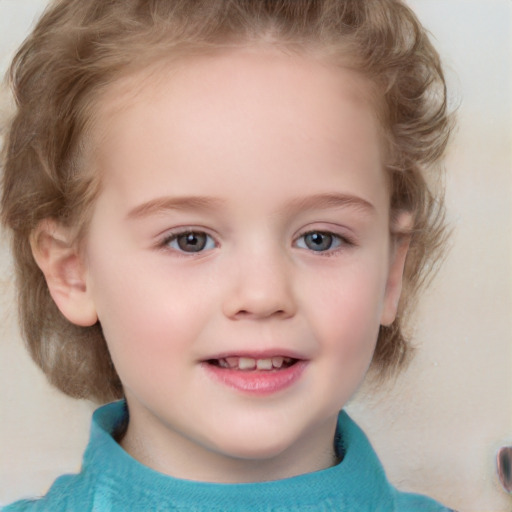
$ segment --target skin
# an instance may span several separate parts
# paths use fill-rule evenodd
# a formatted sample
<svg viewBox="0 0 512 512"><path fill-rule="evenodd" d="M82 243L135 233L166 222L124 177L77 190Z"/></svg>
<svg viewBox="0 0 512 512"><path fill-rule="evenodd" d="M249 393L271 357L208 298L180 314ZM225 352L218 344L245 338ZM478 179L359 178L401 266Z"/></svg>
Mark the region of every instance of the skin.
<svg viewBox="0 0 512 512"><path fill-rule="evenodd" d="M379 326L394 321L408 241L391 237L388 185L384 171L380 129L365 81L352 71L325 65L310 57L292 57L269 49L246 49L186 61L186 66L162 67L156 73L135 75L114 86L101 105L97 121L104 134L96 147L96 164L102 172L102 187L81 253L69 242L69 233L62 226L43 225L34 253L47 278L53 298L67 318L80 325L91 325L99 319L116 368L123 383L130 412L130 424L122 445L132 456L155 470L181 478L218 482L241 482L271 480L323 469L335 463L332 444L337 415L362 382L374 352ZM290 385L276 391L252 392L237 389L216 378L205 361L238 356L260 357L289 355L301 360L302 369ZM179 235L185 231L207 235L205 248L194 253ZM314 245L306 234L315 233L322 246ZM136 83L136 97L125 91Z"/></svg>

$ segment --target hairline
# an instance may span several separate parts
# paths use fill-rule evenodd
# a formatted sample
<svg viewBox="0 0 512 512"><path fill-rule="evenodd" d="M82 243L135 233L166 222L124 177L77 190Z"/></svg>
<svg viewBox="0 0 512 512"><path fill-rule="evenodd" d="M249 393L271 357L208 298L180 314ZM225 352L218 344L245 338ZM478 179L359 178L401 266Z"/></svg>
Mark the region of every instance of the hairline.
<svg viewBox="0 0 512 512"><path fill-rule="evenodd" d="M366 83L366 87L362 88L359 92L360 99L367 102L375 116L383 146L382 169L390 185L392 171L389 165L391 148L385 110L386 104L377 84L348 51L342 53L341 45L334 51L326 50L322 41L283 42L278 39L266 40L263 36L259 39L242 37L238 40L214 45L208 43L185 45L177 51L173 49L172 55L149 51L154 56L142 64L144 57L140 57L135 64L123 67L107 82L89 92L81 100L81 104L87 103L89 114L85 117L84 127L79 139L79 147L75 149L71 160L78 173L85 167L92 173L95 190L85 210L72 219L71 227L74 240L80 247L87 234L95 202L102 190L101 167L96 157L98 148L103 141L108 130L108 120L111 114L115 114L129 108L148 87L148 79L153 81L149 87L158 88L169 75L197 59L211 58L244 51L267 52L302 59L309 59L323 66L347 70ZM394 207L390 202L390 216Z"/></svg>

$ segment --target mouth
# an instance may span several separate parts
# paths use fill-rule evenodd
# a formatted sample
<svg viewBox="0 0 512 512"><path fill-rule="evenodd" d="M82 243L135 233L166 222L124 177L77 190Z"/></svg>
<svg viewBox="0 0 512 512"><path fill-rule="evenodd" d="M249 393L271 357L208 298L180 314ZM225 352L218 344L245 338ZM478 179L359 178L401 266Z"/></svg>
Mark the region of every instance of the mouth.
<svg viewBox="0 0 512 512"><path fill-rule="evenodd" d="M210 365L223 369L245 371L274 371L287 369L295 364L300 360L290 357L278 356L259 358L231 356L215 359L210 359L204 362Z"/></svg>
<svg viewBox="0 0 512 512"><path fill-rule="evenodd" d="M244 394L266 396L280 392L292 387L295 383L299 381L309 364L308 360L292 357L288 355L276 355L264 354L251 356L247 354L238 356L228 355L204 360L201 365L206 372L214 381Z"/></svg>

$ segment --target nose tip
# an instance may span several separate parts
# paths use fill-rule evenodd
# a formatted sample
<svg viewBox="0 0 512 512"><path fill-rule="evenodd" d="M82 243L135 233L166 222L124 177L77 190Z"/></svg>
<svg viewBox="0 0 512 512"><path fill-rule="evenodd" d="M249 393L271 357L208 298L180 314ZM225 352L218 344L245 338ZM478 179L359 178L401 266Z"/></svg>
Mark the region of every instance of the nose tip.
<svg viewBox="0 0 512 512"><path fill-rule="evenodd" d="M274 318L284 319L293 316L295 312L294 304L290 297L285 293L279 292L275 289L266 294L258 293L255 289L247 292L240 291L225 303L224 311L227 316L232 319L239 320L247 319L252 320Z"/></svg>
<svg viewBox="0 0 512 512"><path fill-rule="evenodd" d="M224 313L227 317L237 320L248 319L252 320L274 318L284 319L293 316L296 310L292 281L286 269L275 265L258 265L254 264L250 270L241 268L235 273L231 275L231 284L224 302Z"/></svg>

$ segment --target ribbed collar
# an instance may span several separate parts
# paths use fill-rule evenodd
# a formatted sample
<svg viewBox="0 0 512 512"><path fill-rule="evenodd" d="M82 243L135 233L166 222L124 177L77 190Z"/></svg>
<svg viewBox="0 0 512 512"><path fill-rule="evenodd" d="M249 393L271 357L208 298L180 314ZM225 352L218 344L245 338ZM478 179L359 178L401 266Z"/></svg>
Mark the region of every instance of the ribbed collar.
<svg viewBox="0 0 512 512"><path fill-rule="evenodd" d="M360 510L376 511L393 510L394 491L386 479L384 471L366 436L344 411L339 414L336 438L337 448L344 456L342 462L332 468L290 478L270 482L235 484L223 484L205 483L179 479L162 474L142 465L121 448L111 435L126 413L124 402L120 401L102 407L94 413L90 441L84 456L82 477L90 481L97 490L95 501L98 509L107 510L114 505L130 504L132 510L186 510L191 512L208 511L264 511L297 510L306 511Z"/></svg>

